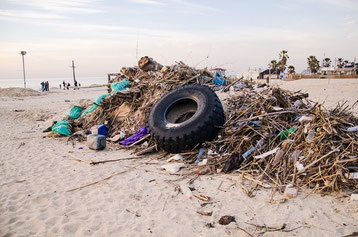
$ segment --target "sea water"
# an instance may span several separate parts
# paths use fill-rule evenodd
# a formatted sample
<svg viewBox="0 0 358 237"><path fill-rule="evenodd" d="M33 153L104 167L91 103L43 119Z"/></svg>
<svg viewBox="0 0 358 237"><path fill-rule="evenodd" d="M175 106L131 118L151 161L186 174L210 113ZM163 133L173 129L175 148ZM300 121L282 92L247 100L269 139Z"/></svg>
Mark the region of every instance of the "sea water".
<svg viewBox="0 0 358 237"><path fill-rule="evenodd" d="M68 82L69 82L71 86L74 86L74 82L73 78L68 77L70 78L32 78L26 79L26 88L36 89L40 90L41 88L41 82L44 81L44 82L48 81L49 83L50 89L53 88L59 88L60 83L61 84L61 88L63 88L63 81ZM106 76L101 76L103 77L80 77L76 78L77 82L81 84L81 86L89 86L95 84L106 84L108 80ZM0 79L0 88L16 87L20 87L23 88L24 86L24 80L22 79Z"/></svg>

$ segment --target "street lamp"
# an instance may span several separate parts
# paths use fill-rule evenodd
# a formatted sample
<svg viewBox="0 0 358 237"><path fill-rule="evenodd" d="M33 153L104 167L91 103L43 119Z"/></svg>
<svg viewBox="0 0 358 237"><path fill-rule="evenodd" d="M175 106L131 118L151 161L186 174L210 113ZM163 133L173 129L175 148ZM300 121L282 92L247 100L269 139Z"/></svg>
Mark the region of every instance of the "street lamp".
<svg viewBox="0 0 358 237"><path fill-rule="evenodd" d="M20 54L22 55L23 69L24 84L24 88L26 88L26 82L25 71L24 56L25 54L26 56L26 51L21 51Z"/></svg>

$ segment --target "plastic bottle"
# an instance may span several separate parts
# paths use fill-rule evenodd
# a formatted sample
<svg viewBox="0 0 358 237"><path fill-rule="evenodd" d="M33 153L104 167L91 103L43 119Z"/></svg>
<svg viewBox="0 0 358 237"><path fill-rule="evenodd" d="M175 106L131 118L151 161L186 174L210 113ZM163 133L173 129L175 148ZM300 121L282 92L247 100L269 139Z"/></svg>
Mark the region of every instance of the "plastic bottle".
<svg viewBox="0 0 358 237"><path fill-rule="evenodd" d="M245 160L253 153L257 150L259 150L264 144L264 139L260 139L257 143L255 147L252 147L248 150L242 155L243 159L245 159Z"/></svg>
<svg viewBox="0 0 358 237"><path fill-rule="evenodd" d="M104 136L108 135L108 129L106 125L107 124L101 124L103 125L99 125L98 130L98 135L104 135Z"/></svg>

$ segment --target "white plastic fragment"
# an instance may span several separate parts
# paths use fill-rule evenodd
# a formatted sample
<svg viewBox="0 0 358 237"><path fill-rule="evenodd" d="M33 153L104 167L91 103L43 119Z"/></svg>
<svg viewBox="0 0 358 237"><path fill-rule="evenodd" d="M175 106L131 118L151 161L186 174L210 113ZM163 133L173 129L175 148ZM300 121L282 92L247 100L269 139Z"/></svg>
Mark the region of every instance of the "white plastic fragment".
<svg viewBox="0 0 358 237"><path fill-rule="evenodd" d="M350 200L353 201L358 201L358 194L351 194L351 196Z"/></svg>
<svg viewBox="0 0 358 237"><path fill-rule="evenodd" d="M304 115L299 118L299 122L302 123L308 121L312 121L313 119L311 117L305 116Z"/></svg>
<svg viewBox="0 0 358 237"><path fill-rule="evenodd" d="M281 107L275 106L274 105L273 110L277 111L281 111L284 109Z"/></svg>
<svg viewBox="0 0 358 237"><path fill-rule="evenodd" d="M170 164L166 164L161 166L162 169L164 169L170 173L174 173L172 174L179 172L180 169L186 166L185 165L184 163L172 163Z"/></svg>
<svg viewBox="0 0 358 237"><path fill-rule="evenodd" d="M299 150L295 150L291 156L291 160L293 161L298 160L301 154L301 151Z"/></svg>
<svg viewBox="0 0 358 237"><path fill-rule="evenodd" d="M354 126L356 127L351 127L346 130L349 132L357 132L358 130L358 126Z"/></svg>
<svg viewBox="0 0 358 237"><path fill-rule="evenodd" d="M173 157L169 158L165 161L168 161L166 162L177 161L185 159L179 154L174 155Z"/></svg>
<svg viewBox="0 0 358 237"><path fill-rule="evenodd" d="M358 172L353 172L355 173L350 173L349 175L349 179L358 179Z"/></svg>
<svg viewBox="0 0 358 237"><path fill-rule="evenodd" d="M288 185L287 185L285 189L284 194L287 198L293 198L297 197L298 193L298 191L297 187L293 186L295 185L290 184Z"/></svg>
<svg viewBox="0 0 358 237"><path fill-rule="evenodd" d="M218 155L218 153L213 151L214 150L208 149L208 155Z"/></svg>
<svg viewBox="0 0 358 237"><path fill-rule="evenodd" d="M280 148L276 148L272 150L267 152L260 155L254 156L255 159L261 159L269 156L276 153L279 149Z"/></svg>
<svg viewBox="0 0 358 237"><path fill-rule="evenodd" d="M305 169L303 165L304 164L301 164L298 160L296 163L297 172L298 170L299 172L304 170Z"/></svg>
<svg viewBox="0 0 358 237"><path fill-rule="evenodd" d="M202 166L206 165L208 160L206 159L202 160L202 161L198 163L198 166Z"/></svg>
<svg viewBox="0 0 358 237"><path fill-rule="evenodd" d="M296 100L294 103L293 107L297 109L301 107L302 102L300 100Z"/></svg>
<svg viewBox="0 0 358 237"><path fill-rule="evenodd" d="M307 136L306 135L305 141L309 142L310 141L315 137L315 130L313 129L311 130L310 131Z"/></svg>

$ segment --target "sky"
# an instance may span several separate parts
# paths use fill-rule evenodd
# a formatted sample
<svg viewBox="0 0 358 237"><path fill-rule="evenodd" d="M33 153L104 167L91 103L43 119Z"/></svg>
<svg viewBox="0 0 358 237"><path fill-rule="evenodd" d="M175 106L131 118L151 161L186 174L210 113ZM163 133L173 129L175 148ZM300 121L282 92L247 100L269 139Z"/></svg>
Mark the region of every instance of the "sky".
<svg viewBox="0 0 358 237"><path fill-rule="evenodd" d="M222 67L228 69L228 74L233 74L255 68L265 69L272 58L278 60L280 50L287 50L289 56L288 65L294 65L299 72L307 68L307 56L314 55L319 59L326 57L333 59L340 57L352 61L358 56L358 0L223 0L219 1L207 0L53 0L0 0L0 79L22 78L22 61L20 51L28 51L25 60L27 78L41 78L72 77L71 61L75 60L77 74L81 77L104 76L108 73L117 72L124 66L135 66L140 57L147 55L164 65L171 65L180 60L196 68L211 67Z"/></svg>

